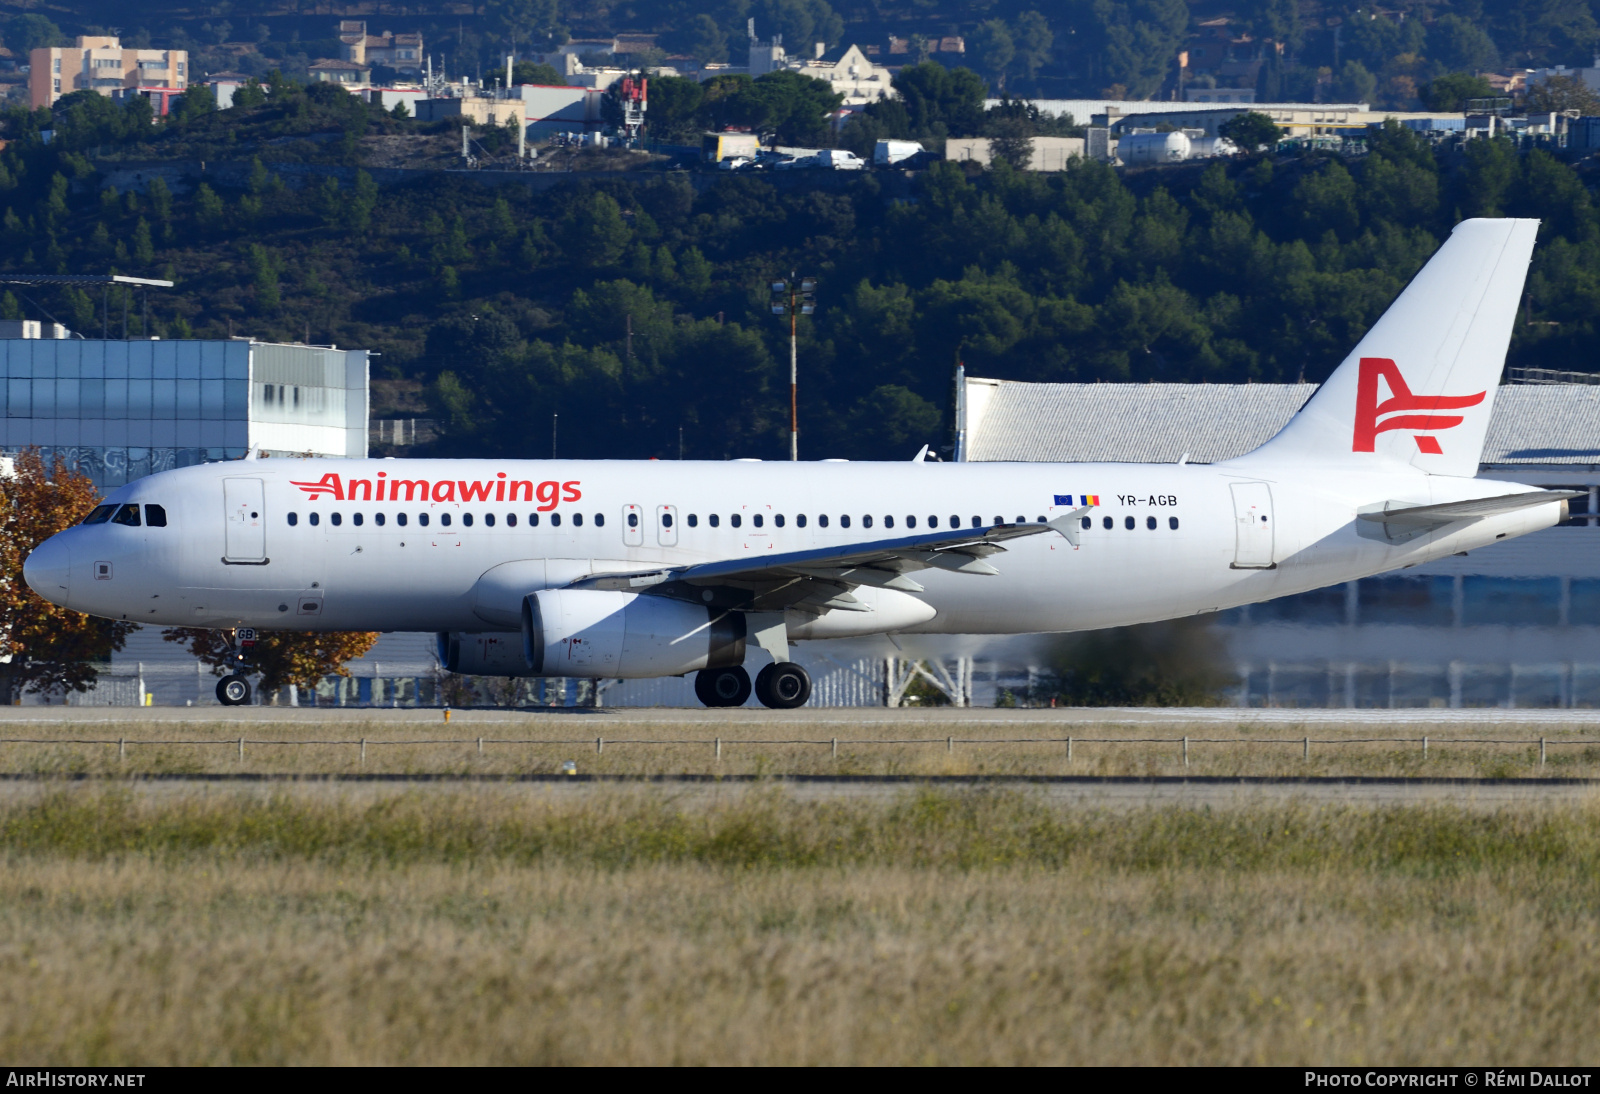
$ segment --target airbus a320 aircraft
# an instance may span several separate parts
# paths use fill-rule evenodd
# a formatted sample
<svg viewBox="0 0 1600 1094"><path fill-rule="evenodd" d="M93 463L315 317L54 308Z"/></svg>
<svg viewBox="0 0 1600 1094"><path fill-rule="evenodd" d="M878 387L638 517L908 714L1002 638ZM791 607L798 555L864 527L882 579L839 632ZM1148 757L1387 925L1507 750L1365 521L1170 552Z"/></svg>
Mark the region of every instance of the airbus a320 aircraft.
<svg viewBox="0 0 1600 1094"><path fill-rule="evenodd" d="M251 459L160 472L116 490L80 524L48 539L26 561L25 580L42 598L77 611L140 623L228 628L438 632L442 663L452 672L485 675L631 678L694 674L696 694L709 706L743 705L753 688L744 663L764 651L754 693L765 706L792 709L808 701L811 680L789 656L790 641L886 634L1059 632L1102 628L1208 612L1382 573L1549 527L1564 519L1570 493L1474 478L1535 237L1536 220L1464 221L1319 391L1272 440L1251 453L1216 465L348 460ZM235 673L217 685L224 704L249 701L248 679Z"/></svg>

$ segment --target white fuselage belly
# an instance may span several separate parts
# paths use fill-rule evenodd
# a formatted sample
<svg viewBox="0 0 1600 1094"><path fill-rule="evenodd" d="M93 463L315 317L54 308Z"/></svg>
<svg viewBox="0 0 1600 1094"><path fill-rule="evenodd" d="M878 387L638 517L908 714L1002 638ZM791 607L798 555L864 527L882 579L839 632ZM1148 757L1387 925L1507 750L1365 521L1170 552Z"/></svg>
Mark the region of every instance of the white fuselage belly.
<svg viewBox="0 0 1600 1094"><path fill-rule="evenodd" d="M516 630L513 612L521 595L601 571L628 571L871 541L951 526L1059 517L1076 506L1055 505L1058 495L1099 495L1078 549L1053 532L1015 540L991 560L998 577L920 570L915 575L937 616L908 630L926 633L1018 633L1093 629L1179 616L1276 597L1399 568L1547 527L1559 518L1556 504L1455 524L1396 546L1356 534L1356 509L1392 499L1423 504L1504 494L1509 484L1426 475L1409 469L1256 468L1246 459L1212 466L1105 464L944 464L265 460L206 465L154 475L113 492L108 502L159 503L170 517L166 528L95 525L71 529L71 608L148 624L310 630L443 631ZM363 482L408 477L433 482L488 482L490 500L352 500L324 492L313 499L301 485L330 476ZM1238 536L1232 484L1265 481L1271 490L1271 569L1235 569ZM230 564L224 479L260 479L265 564ZM571 484L557 504L493 500L500 481ZM499 576L510 605L486 603L484 574L512 563ZM670 532L661 524L663 509L675 517Z"/></svg>

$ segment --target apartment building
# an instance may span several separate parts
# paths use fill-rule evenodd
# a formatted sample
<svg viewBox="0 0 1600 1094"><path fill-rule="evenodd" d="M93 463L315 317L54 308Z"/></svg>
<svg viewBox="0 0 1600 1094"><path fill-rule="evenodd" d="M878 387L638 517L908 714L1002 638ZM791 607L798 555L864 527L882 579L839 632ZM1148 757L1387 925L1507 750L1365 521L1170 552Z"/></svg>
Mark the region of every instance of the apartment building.
<svg viewBox="0 0 1600 1094"><path fill-rule="evenodd" d="M31 50L29 82L31 105L35 108L52 106L62 95L89 88L109 97L120 97L126 94L147 93L165 102L170 93L180 91L188 86L189 70L187 50L126 49L115 36L79 36L73 46Z"/></svg>

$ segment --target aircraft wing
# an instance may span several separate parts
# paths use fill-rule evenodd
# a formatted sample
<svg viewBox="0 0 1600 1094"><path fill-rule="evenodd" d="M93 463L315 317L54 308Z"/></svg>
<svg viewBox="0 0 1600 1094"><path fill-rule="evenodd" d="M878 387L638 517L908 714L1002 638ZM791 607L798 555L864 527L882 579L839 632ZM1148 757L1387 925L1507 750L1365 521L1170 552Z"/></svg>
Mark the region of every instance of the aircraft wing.
<svg viewBox="0 0 1600 1094"><path fill-rule="evenodd" d="M1394 508L1379 508L1358 514L1360 519L1392 525L1411 527L1433 527L1455 522L1481 518L1587 495L1587 491L1571 490L1543 490L1455 502L1419 506L1395 502L1385 503Z"/></svg>
<svg viewBox="0 0 1600 1094"><path fill-rule="evenodd" d="M915 593L924 589L909 574L931 568L976 575L992 575L1000 573L987 559L1006 550L1003 544L1011 539L1051 532L1061 534L1077 547L1081 518L1089 509L1083 506L1043 524L1001 524L975 529L956 529L827 547L631 572L598 574L576 580L570 587L645 592L707 602L715 606L758 611L775 611L791 607L820 613L831 609L869 610L849 592L863 585Z"/></svg>

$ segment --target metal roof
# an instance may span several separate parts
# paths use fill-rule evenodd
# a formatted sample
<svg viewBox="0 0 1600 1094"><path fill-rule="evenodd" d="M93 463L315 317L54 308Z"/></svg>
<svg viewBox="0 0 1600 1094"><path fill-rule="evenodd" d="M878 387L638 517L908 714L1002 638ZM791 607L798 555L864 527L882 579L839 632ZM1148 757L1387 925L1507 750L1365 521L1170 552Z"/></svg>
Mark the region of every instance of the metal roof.
<svg viewBox="0 0 1600 1094"><path fill-rule="evenodd" d="M1214 463L1247 453L1272 438L1317 389L1313 384L1047 384L967 378L964 394L964 458L973 461L1175 463L1187 453L1191 463ZM1484 466L1600 465L1600 387L1580 384L1503 385L1498 391L1482 459Z"/></svg>

